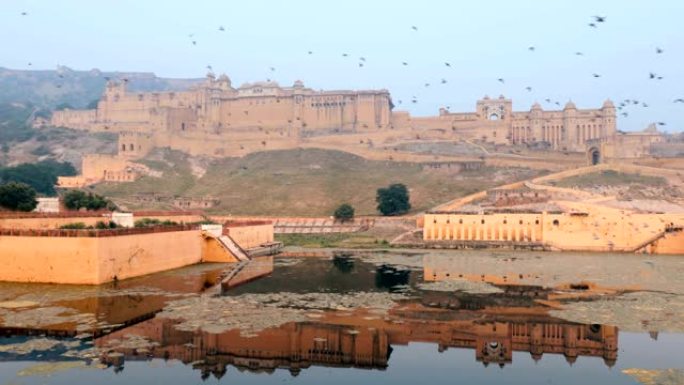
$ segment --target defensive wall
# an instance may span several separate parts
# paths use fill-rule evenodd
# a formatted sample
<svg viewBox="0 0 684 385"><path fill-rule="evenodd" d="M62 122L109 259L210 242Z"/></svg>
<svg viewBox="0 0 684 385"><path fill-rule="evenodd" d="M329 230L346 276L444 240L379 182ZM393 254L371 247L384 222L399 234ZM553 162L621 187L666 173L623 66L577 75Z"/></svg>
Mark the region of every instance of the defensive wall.
<svg viewBox="0 0 684 385"><path fill-rule="evenodd" d="M4 267L0 271L0 281L56 283L93 285L135 277L204 262L232 263L238 261L239 256L233 254L217 237L207 233L196 223L204 218L191 212L170 213L158 212L139 213L135 218L147 218L172 221L180 225L133 228L70 230L58 229L65 224L81 222L91 226L100 221L108 221L113 217L107 213L31 214L5 214L0 220L0 261ZM227 223L219 227L219 232L230 237L242 249L251 249L273 245L273 226L269 221Z"/></svg>

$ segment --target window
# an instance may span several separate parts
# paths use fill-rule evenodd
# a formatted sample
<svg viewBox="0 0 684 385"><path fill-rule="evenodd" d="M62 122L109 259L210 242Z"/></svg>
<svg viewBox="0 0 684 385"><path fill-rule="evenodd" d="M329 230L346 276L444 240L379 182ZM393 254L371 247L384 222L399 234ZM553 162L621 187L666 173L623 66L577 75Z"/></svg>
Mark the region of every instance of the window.
<svg viewBox="0 0 684 385"><path fill-rule="evenodd" d="M555 219L557 220L555 220L552 222L554 226L557 226L555 227L559 226L559 220Z"/></svg>

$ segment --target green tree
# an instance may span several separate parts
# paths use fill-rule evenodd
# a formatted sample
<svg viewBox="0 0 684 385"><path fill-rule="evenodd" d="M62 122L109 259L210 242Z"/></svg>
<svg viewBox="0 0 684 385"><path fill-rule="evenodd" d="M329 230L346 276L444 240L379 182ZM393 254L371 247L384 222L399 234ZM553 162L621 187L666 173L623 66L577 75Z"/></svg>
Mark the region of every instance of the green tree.
<svg viewBox="0 0 684 385"><path fill-rule="evenodd" d="M37 193L49 196L53 196L57 193L54 188L58 176L71 176L76 175L76 170L69 162L59 162L52 160L48 160L32 164L26 163L12 167L0 168L0 182L17 182L27 184L37 191Z"/></svg>
<svg viewBox="0 0 684 385"><path fill-rule="evenodd" d="M115 209L115 205L109 200L99 195L85 192L80 190L72 190L67 192L63 196L63 200L65 207L71 210L79 210L84 208L90 211L94 211L106 209L111 210Z"/></svg>
<svg viewBox="0 0 684 385"><path fill-rule="evenodd" d="M386 216L400 215L408 212L411 209L409 192L406 186L402 184L393 184L386 188L381 188L377 190L376 201L378 203L377 210Z"/></svg>
<svg viewBox="0 0 684 385"><path fill-rule="evenodd" d="M345 203L341 205L334 211L334 218L342 222L345 222L353 219L355 215L355 209L350 205L346 203Z"/></svg>
<svg viewBox="0 0 684 385"><path fill-rule="evenodd" d="M31 186L23 183L10 182L2 185L0 185L0 206L12 210L29 212L35 209L37 205L36 192Z"/></svg>

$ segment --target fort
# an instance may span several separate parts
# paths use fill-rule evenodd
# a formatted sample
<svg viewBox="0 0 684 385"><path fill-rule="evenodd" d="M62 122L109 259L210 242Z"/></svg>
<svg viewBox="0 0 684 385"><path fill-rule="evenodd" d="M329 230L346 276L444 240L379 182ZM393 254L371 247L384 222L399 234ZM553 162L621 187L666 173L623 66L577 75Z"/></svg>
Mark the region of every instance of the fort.
<svg viewBox="0 0 684 385"><path fill-rule="evenodd" d="M65 187L76 187L99 181L123 182L135 179L141 172L130 162L145 156L154 148L171 148L193 155L216 157L233 157L261 151L314 147L343 150L371 158L400 159L401 153L388 154L388 150L399 144L414 141L422 142L461 141L488 146L524 146L531 149L586 154L588 164L598 164L609 160L632 159L649 156L652 145L663 141L663 136L652 126L640 133L618 132L616 106L608 99L597 109L578 109L573 102L568 102L562 110L545 110L536 102L529 110L515 111L511 100L502 96L495 98L486 97L476 102L475 112L456 113L442 107L437 116L413 117L409 112L397 110L388 90L336 91L316 91L297 81L290 87L282 87L273 81L248 83L236 88L225 74L216 78L211 72L205 80L186 91L168 92L132 92L127 89L128 81L109 81L96 109L54 111L50 125L96 132L115 132L120 134L118 155L84 158L84 176L62 180L59 184ZM476 167L472 157L458 167ZM422 158L431 162L430 167L442 166L428 157Z"/></svg>

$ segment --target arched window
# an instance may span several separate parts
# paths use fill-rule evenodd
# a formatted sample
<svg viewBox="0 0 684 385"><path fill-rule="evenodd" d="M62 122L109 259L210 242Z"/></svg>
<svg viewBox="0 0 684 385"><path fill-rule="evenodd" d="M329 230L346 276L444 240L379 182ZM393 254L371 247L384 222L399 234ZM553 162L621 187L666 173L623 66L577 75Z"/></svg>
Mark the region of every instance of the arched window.
<svg viewBox="0 0 684 385"><path fill-rule="evenodd" d="M559 220L557 219L552 222L554 226L557 226L555 227L559 226Z"/></svg>
<svg viewBox="0 0 684 385"><path fill-rule="evenodd" d="M134 151L134 144L130 144L129 147L129 151Z"/></svg>

